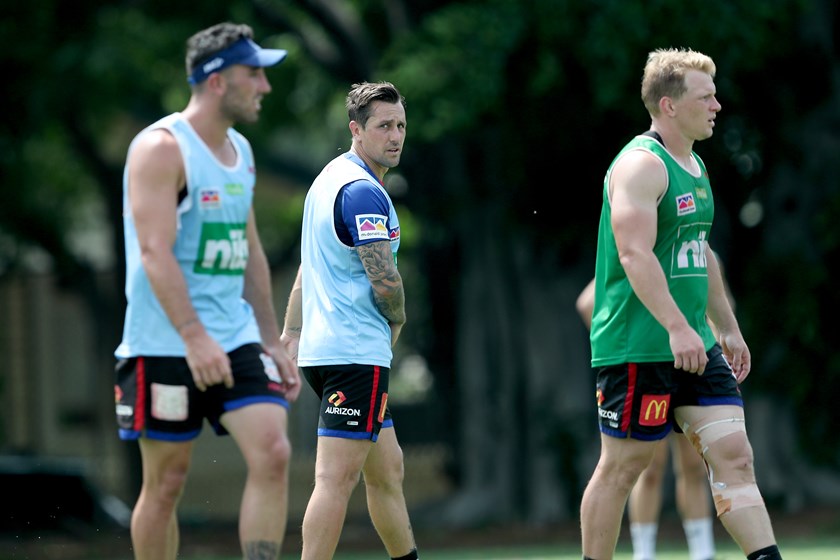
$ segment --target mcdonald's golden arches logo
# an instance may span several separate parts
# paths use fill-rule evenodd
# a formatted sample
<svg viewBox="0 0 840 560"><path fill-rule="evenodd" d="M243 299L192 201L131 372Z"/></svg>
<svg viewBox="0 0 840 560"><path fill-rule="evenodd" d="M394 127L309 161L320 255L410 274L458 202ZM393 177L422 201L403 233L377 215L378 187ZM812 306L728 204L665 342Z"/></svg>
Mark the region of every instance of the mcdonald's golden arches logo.
<svg viewBox="0 0 840 560"><path fill-rule="evenodd" d="M639 424L645 426L658 426L666 423L668 419L668 415L670 400L670 393L663 395L642 395Z"/></svg>

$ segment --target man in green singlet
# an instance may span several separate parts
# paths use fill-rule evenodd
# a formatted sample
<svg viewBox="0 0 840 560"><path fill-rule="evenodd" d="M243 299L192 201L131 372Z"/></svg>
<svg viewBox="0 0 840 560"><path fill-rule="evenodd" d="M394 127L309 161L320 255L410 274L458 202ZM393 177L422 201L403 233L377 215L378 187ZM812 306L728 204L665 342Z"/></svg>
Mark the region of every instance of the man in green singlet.
<svg viewBox="0 0 840 560"><path fill-rule="evenodd" d="M738 386L750 373L751 357L727 297L720 269L708 243L715 207L705 163L692 150L694 142L711 137L720 105L715 96L715 64L709 56L690 50L662 49L649 53L642 80L642 98L652 120L650 130L632 139L618 154L606 172L596 260L594 308L591 323L592 366L597 369L596 394L601 441L601 457L582 498L581 511L583 559L606 560L613 558L626 501L639 475L650 462L659 442L674 428L687 436L706 462L718 517L749 560L781 560L769 517L755 479L752 450L745 428L743 403ZM717 340L707 321L707 316L720 330Z"/></svg>

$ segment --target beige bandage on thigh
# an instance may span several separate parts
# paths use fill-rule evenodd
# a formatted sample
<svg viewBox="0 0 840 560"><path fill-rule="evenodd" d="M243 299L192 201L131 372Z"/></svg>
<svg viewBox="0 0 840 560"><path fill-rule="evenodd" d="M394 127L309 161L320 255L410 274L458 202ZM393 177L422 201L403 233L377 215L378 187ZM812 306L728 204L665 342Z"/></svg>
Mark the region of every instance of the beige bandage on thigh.
<svg viewBox="0 0 840 560"><path fill-rule="evenodd" d="M749 507L763 506L763 499L755 482L731 485L715 479L715 474L709 466L709 478L717 515L719 517L726 513L736 510ZM745 419L740 417L730 417L717 420L702 419L693 425L683 423L682 428L694 446L704 457L711 444L724 437L739 432L745 432Z"/></svg>
<svg viewBox="0 0 840 560"><path fill-rule="evenodd" d="M683 422L681 427L684 433L700 454L704 456L710 444L724 437L741 431L746 433L745 424L745 419L742 417L731 417L709 421L704 418L692 425Z"/></svg>

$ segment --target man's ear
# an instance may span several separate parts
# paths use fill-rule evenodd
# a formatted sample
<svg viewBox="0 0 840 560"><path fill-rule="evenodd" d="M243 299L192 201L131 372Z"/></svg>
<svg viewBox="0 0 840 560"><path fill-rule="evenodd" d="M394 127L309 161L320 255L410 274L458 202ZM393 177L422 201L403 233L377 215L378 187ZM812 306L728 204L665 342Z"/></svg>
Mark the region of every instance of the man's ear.
<svg viewBox="0 0 840 560"><path fill-rule="evenodd" d="M670 97L665 96L660 99L659 104L660 112L665 115L673 117L675 113L675 107L674 100Z"/></svg>
<svg viewBox="0 0 840 560"><path fill-rule="evenodd" d="M213 72L207 77L206 82L206 87L212 91L219 94L224 93L227 85L226 79L221 72Z"/></svg>

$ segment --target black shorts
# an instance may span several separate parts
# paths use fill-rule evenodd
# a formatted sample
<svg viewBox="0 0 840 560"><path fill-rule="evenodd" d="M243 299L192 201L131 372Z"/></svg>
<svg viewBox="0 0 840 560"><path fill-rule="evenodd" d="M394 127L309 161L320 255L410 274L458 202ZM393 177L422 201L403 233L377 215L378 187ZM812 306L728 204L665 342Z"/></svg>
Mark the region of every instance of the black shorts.
<svg viewBox="0 0 840 560"><path fill-rule="evenodd" d="M117 363L115 392L117 421L120 439L131 440L141 437L171 441L189 441L199 436L205 417L218 435L228 434L219 421L223 413L256 403L274 403L289 408L275 363L259 344L248 344L229 352L235 386L228 388L223 384L209 386L205 392L199 391L195 385L185 357L135 357L121 360Z"/></svg>
<svg viewBox="0 0 840 560"><path fill-rule="evenodd" d="M716 344L707 352L708 362L703 374L699 375L674 368L673 362L632 363L606 366L598 369L596 379L596 397L600 432L614 437L653 441L666 437L671 430L681 431L674 419L673 410L681 406L744 405L737 381L718 344Z"/></svg>
<svg viewBox="0 0 840 560"><path fill-rule="evenodd" d="M300 368L321 402L319 416L318 435L351 439L369 439L376 442L381 427L391 427L393 423L387 405L389 378L390 369L382 366L362 365L345 365L313 366Z"/></svg>

